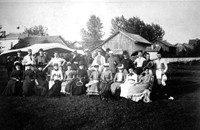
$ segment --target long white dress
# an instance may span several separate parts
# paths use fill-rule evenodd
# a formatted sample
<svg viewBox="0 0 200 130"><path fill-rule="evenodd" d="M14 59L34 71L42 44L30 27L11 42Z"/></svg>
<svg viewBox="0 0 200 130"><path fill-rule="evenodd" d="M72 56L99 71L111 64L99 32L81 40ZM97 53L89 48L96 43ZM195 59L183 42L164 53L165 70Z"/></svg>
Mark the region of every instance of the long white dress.
<svg viewBox="0 0 200 130"><path fill-rule="evenodd" d="M129 88L133 86L137 81L138 75L135 73L131 73L127 75L125 83L120 85L121 90L120 97L128 98L127 95L128 97L128 92Z"/></svg>

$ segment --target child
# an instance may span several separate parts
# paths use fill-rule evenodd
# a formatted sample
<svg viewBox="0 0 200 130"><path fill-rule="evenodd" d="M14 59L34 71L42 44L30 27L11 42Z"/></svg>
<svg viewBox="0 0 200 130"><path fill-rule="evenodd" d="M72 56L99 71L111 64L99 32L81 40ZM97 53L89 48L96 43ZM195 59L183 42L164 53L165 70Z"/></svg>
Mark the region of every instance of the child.
<svg viewBox="0 0 200 130"><path fill-rule="evenodd" d="M91 74L89 80L90 78L90 81L87 85L86 83L87 91L87 95L99 95L99 90L98 86L99 88L99 83L101 74L98 69L99 69L99 65L98 64L94 64L94 66L93 64L94 70Z"/></svg>
<svg viewBox="0 0 200 130"><path fill-rule="evenodd" d="M65 71L64 76L64 82L62 84L61 93L65 94L69 94L73 91L71 89L72 83L76 76L76 71L72 70L72 65L73 64L69 63L67 65L67 71Z"/></svg>
<svg viewBox="0 0 200 130"><path fill-rule="evenodd" d="M49 92L48 96L51 97L60 96L61 86L61 82L63 79L63 77L61 69L59 69L59 67L57 63L55 63L53 67L53 68L50 79L52 80L50 81L49 82Z"/></svg>
<svg viewBox="0 0 200 130"><path fill-rule="evenodd" d="M120 85L125 82L126 77L126 73L124 73L124 70L123 65L119 64L121 65L118 65L118 71L115 75L114 79L114 83L112 84L111 85L111 92L113 96L117 96L116 90L118 90Z"/></svg>
<svg viewBox="0 0 200 130"><path fill-rule="evenodd" d="M19 61L16 61L14 64L16 70L13 70L13 71L10 76L11 76L11 77L6 87L5 88L4 93L3 91L3 95L8 96L21 96L22 92L22 86L23 72L24 71L20 70L20 67L21 65Z"/></svg>

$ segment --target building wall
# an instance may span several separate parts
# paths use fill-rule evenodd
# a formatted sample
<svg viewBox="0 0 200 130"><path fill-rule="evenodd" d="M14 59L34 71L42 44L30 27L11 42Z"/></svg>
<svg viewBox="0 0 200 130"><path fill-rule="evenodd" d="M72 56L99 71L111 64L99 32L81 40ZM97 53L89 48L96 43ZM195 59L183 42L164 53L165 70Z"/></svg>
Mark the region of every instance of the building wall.
<svg viewBox="0 0 200 130"><path fill-rule="evenodd" d="M130 54L135 51L140 50L146 50L144 49L148 46L147 44L139 43L135 43L135 41L134 41L129 38L125 36L120 33L118 34L107 42L108 43L105 43L103 47L106 48L110 48L112 50L118 49L127 50L129 53Z"/></svg>
<svg viewBox="0 0 200 130"><path fill-rule="evenodd" d="M18 39L14 39L8 40L1 39L0 42L0 44L3 48L0 50L3 51L11 49L11 43L13 46L17 44L19 40Z"/></svg>

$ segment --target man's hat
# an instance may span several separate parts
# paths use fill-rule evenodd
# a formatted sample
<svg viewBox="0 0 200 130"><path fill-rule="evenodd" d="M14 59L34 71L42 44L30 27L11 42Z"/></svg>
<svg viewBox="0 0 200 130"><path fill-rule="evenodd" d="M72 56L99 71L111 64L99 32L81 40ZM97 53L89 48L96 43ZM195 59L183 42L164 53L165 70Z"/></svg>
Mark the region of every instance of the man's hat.
<svg viewBox="0 0 200 130"><path fill-rule="evenodd" d="M67 62L67 66L72 66L71 62Z"/></svg>
<svg viewBox="0 0 200 130"><path fill-rule="evenodd" d="M83 62L79 62L79 66L84 66Z"/></svg>
<svg viewBox="0 0 200 130"><path fill-rule="evenodd" d="M28 65L24 65L27 66L34 66L31 64L26 64Z"/></svg>
<svg viewBox="0 0 200 130"><path fill-rule="evenodd" d="M53 66L58 66L58 63L54 63Z"/></svg>
<svg viewBox="0 0 200 130"><path fill-rule="evenodd" d="M21 63L19 61L15 61L14 64L14 66L21 66Z"/></svg>
<svg viewBox="0 0 200 130"><path fill-rule="evenodd" d="M119 64L118 67L118 69L123 69L124 68L123 64Z"/></svg>
<svg viewBox="0 0 200 130"><path fill-rule="evenodd" d="M90 49L85 49L84 52L88 52L89 50Z"/></svg>
<svg viewBox="0 0 200 130"><path fill-rule="evenodd" d="M32 49L28 49L28 52L32 52Z"/></svg>
<svg viewBox="0 0 200 130"><path fill-rule="evenodd" d="M109 54L113 54L113 51L109 51Z"/></svg>
<svg viewBox="0 0 200 130"><path fill-rule="evenodd" d="M10 59L12 57L8 56L7 55L7 59Z"/></svg>
<svg viewBox="0 0 200 130"><path fill-rule="evenodd" d="M38 52L43 51L43 49L41 47Z"/></svg>
<svg viewBox="0 0 200 130"><path fill-rule="evenodd" d="M21 53L21 50L18 50L17 53Z"/></svg>

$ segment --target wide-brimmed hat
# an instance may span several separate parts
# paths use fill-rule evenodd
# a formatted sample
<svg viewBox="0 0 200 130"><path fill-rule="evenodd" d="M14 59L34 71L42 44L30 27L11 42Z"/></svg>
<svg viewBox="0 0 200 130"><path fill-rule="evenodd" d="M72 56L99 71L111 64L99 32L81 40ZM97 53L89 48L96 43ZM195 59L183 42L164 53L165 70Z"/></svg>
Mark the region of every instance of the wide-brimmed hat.
<svg viewBox="0 0 200 130"><path fill-rule="evenodd" d="M84 66L84 63L83 62L79 62L79 66Z"/></svg>
<svg viewBox="0 0 200 130"><path fill-rule="evenodd" d="M21 53L21 50L18 50L17 53Z"/></svg>
<svg viewBox="0 0 200 130"><path fill-rule="evenodd" d="M114 52L113 51L109 51L109 54L113 54Z"/></svg>
<svg viewBox="0 0 200 130"><path fill-rule="evenodd" d="M18 66L16 65L21 66L21 63L19 61L15 61L14 64L14 66Z"/></svg>
<svg viewBox="0 0 200 130"><path fill-rule="evenodd" d="M32 52L32 49L28 49L28 52Z"/></svg>
<svg viewBox="0 0 200 130"><path fill-rule="evenodd" d="M117 67L119 68L117 69L123 69L124 67L124 65L123 64L119 64Z"/></svg>
<svg viewBox="0 0 200 130"><path fill-rule="evenodd" d="M109 67L109 63L105 63L104 66L105 67Z"/></svg>
<svg viewBox="0 0 200 130"><path fill-rule="evenodd" d="M27 66L34 66L31 64L26 64L28 65L24 65Z"/></svg>
<svg viewBox="0 0 200 130"><path fill-rule="evenodd" d="M43 51L44 51L41 47L38 52Z"/></svg>

